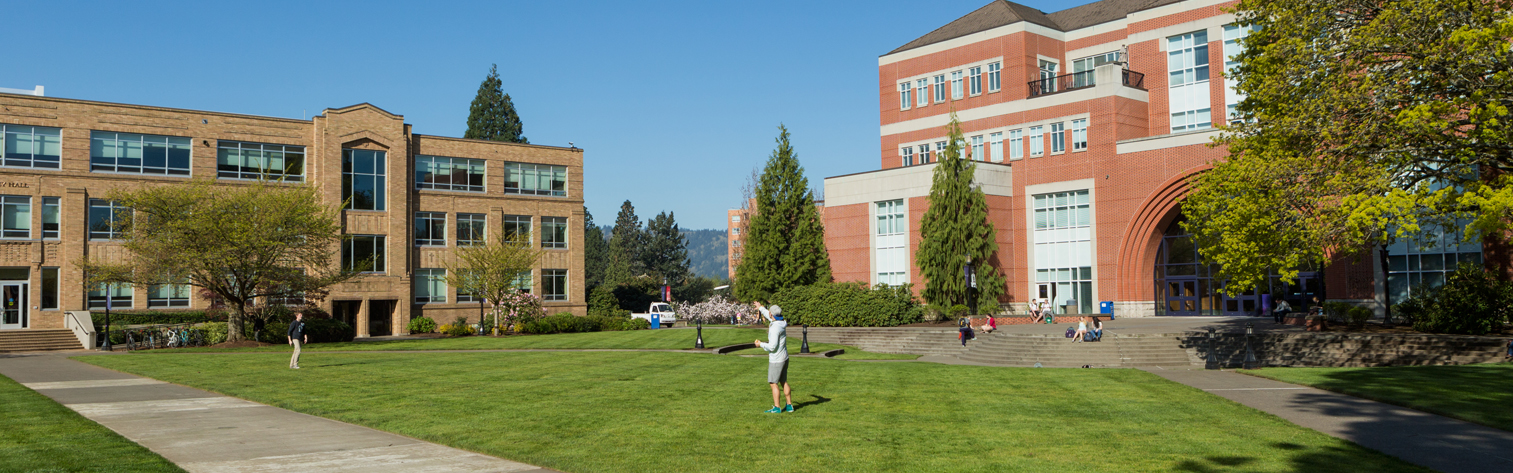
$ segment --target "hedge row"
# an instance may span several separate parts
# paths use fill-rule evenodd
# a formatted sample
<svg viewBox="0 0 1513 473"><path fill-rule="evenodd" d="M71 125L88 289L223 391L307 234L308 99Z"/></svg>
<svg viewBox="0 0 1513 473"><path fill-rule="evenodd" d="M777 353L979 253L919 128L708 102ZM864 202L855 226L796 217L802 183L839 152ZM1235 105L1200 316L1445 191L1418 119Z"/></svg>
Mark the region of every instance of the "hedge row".
<svg viewBox="0 0 1513 473"><path fill-rule="evenodd" d="M227 318L227 312L220 310L177 310L175 311L111 311L109 319L112 326L133 325L195 323L214 322L225 322ZM91 309L91 317L96 327L103 329L106 321L106 312L102 309Z"/></svg>
<svg viewBox="0 0 1513 473"><path fill-rule="evenodd" d="M921 322L924 311L913 295L911 284L894 286L880 285L870 288L860 283L828 283L815 285L786 288L777 293L770 302L781 307L783 315L790 325L804 325L826 327L886 327Z"/></svg>
<svg viewBox="0 0 1513 473"><path fill-rule="evenodd" d="M634 319L594 315L583 317L574 316L570 313L563 312L523 323L520 330L524 333L537 334L564 333L572 333L604 331L639 330L649 328L649 322L643 319Z"/></svg>

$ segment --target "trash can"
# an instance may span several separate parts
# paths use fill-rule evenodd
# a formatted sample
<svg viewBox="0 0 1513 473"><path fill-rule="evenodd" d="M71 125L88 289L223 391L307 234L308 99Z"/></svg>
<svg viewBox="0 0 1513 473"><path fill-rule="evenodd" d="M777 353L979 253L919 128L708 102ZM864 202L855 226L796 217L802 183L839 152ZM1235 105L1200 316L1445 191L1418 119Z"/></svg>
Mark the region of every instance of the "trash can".
<svg viewBox="0 0 1513 473"><path fill-rule="evenodd" d="M660 315L655 313L649 314L650 329L660 329Z"/></svg>
<svg viewBox="0 0 1513 473"><path fill-rule="evenodd" d="M1101 301L1099 304L1099 313L1103 315L1108 315L1110 320L1114 320L1114 316L1113 301Z"/></svg>
<svg viewBox="0 0 1513 473"><path fill-rule="evenodd" d="M1064 305L1065 314L1080 314L1080 307L1077 300L1068 299L1070 300L1066 300L1065 307Z"/></svg>

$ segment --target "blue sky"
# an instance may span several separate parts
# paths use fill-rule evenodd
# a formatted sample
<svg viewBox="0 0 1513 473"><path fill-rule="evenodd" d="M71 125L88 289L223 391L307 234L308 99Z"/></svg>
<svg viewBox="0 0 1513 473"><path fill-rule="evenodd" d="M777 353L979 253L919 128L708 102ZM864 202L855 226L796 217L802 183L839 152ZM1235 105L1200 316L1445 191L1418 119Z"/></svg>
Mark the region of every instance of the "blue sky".
<svg viewBox="0 0 1513 473"><path fill-rule="evenodd" d="M984 0L820 2L782 0L758 2L386 2L84 2L52 1L27 3L24 16L40 21L8 21L0 35L9 52L0 64L0 88L45 86L47 96L297 118L326 110L367 101L406 118L417 133L462 137L469 105L490 65L497 62L505 91L512 96L531 143L564 146L570 141L585 149L585 200L597 223L611 224L623 200L631 200L643 219L672 210L683 228L724 228L725 210L740 205L740 188L753 168L761 167L773 149L778 123L786 124L812 187L820 187L823 178L878 168L877 57L988 3ZM1088 2L1072 0L1021 2L1049 13Z"/></svg>

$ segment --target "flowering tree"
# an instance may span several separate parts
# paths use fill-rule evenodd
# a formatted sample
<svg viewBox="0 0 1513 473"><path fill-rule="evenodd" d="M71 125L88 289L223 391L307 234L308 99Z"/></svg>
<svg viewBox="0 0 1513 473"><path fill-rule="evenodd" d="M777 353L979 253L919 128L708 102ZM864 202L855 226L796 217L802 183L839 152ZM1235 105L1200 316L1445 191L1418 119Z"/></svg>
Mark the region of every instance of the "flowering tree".
<svg viewBox="0 0 1513 473"><path fill-rule="evenodd" d="M543 317L545 315L541 298L531 293L516 292L507 294L495 304L495 323L496 327L501 321L507 324L512 324L519 332L519 327L525 322Z"/></svg>
<svg viewBox="0 0 1513 473"><path fill-rule="evenodd" d="M739 318L744 319L747 314L755 310L751 306L733 301L722 296L715 296L704 302L693 304L674 302L674 309L679 318L688 321L701 321L705 323L720 322L727 322Z"/></svg>
<svg viewBox="0 0 1513 473"><path fill-rule="evenodd" d="M540 300L533 295L521 293L515 284L520 273L532 269L541 251L533 248L527 236L500 231L498 237L484 245L459 247L454 253L454 259L444 263L447 284L456 287L459 294L473 294L492 304L494 322L496 327L501 320L509 322L541 313Z"/></svg>

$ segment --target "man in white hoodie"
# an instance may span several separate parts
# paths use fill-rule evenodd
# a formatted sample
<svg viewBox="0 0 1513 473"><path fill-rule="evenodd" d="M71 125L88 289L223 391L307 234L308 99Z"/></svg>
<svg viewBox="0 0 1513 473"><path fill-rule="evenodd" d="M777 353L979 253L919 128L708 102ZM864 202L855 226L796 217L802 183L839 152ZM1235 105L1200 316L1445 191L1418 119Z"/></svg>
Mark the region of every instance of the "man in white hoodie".
<svg viewBox="0 0 1513 473"><path fill-rule="evenodd" d="M791 395L791 388L787 381L787 371L789 358L786 347L786 331L787 323L781 315L781 307L774 305L769 309L758 302L754 302L755 307L769 323L768 336L769 341L755 340L755 344L769 353L769 360L768 381L771 388L773 400L773 407L765 412L769 413L794 412ZM779 407L779 383L782 387L782 392L787 400L786 407Z"/></svg>

